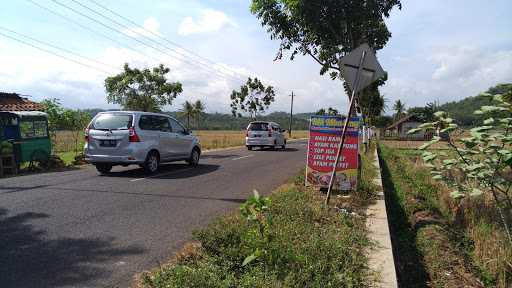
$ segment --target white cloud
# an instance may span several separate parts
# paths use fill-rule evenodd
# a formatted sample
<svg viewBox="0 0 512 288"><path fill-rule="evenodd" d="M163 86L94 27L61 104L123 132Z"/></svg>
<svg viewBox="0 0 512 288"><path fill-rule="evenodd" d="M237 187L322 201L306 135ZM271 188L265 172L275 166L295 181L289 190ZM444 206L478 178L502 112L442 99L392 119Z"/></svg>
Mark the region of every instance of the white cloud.
<svg viewBox="0 0 512 288"><path fill-rule="evenodd" d="M1 91L14 92L25 94L34 95L33 100L39 101L45 98L58 98L65 107L76 108L115 108L116 105L108 104L105 97L104 82L105 77L120 72L125 62L129 63L131 67L143 68L156 66L163 62L172 71L167 75L170 81L178 81L183 84L184 92L176 98L172 106L164 107L165 110L177 110L185 100L205 100L208 112L229 112L229 96L232 90L240 86L241 82L192 65L176 58L142 47L131 47L142 52L140 54L130 49L114 47L106 47L101 54L90 57L118 68L117 72L113 71L108 75L44 53L17 45L3 45L5 53L0 54L0 62L4 68L0 74ZM219 62L215 67L221 67L238 72L250 74L248 69L241 67L234 67Z"/></svg>
<svg viewBox="0 0 512 288"><path fill-rule="evenodd" d="M193 34L202 33L206 33L218 31L223 28L229 26L236 27L236 23L232 20L224 13L220 11L211 9L202 10L199 19L195 20L189 16L184 18L180 25L178 29L178 34L185 36Z"/></svg>
<svg viewBox="0 0 512 288"><path fill-rule="evenodd" d="M474 96L499 83L512 82L512 50L491 51L485 48L476 46L450 46L448 47L434 47L427 52L421 52L413 56L412 60L402 63L393 63L396 65L390 65L390 78L382 89L391 102L400 99L406 103L408 107L425 105L426 102L438 101L442 103L462 99L469 96Z"/></svg>
<svg viewBox="0 0 512 288"><path fill-rule="evenodd" d="M157 19L153 17L148 17L144 22L142 26L143 27L135 27L128 29L126 29L122 32L131 37L139 37L144 36L152 38L156 37L156 35L160 35L159 30L160 24Z"/></svg>

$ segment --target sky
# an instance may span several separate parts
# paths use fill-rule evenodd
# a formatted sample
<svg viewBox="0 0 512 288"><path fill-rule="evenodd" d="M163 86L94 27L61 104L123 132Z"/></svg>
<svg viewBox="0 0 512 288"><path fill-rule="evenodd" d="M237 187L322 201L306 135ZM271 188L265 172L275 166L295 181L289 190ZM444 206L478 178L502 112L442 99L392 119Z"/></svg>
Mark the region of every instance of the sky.
<svg viewBox="0 0 512 288"><path fill-rule="evenodd" d="M121 71L124 63L137 68L153 67L162 63L170 68L169 80L182 82L184 90L166 110L175 111L187 100L202 100L206 105L207 112L229 113L230 94L233 89L238 89L247 76L257 77L276 88L276 99L269 111L290 111L290 93L295 93L294 112L311 112L331 106L345 112L348 103L341 81L319 75L320 66L307 56L299 56L293 62L285 57L278 61L274 60L280 42L271 39L256 17L249 12L250 1L234 0L215 1L211 0L24 0L4 1L0 9L0 91L20 93L37 102L46 98L58 98L63 105L70 108L119 108L106 102L104 79ZM422 106L429 102L445 103L476 95L499 83L512 82L512 19L509 14L512 9L512 0L481 1L471 0L402 1L403 6L401 10L395 8L386 22L392 35L386 47L376 53L381 64L390 77L381 90L387 100L388 114L396 100L400 99L407 107ZM97 3L135 23L128 22L95 4ZM107 16L116 22L111 22L101 15Z"/></svg>

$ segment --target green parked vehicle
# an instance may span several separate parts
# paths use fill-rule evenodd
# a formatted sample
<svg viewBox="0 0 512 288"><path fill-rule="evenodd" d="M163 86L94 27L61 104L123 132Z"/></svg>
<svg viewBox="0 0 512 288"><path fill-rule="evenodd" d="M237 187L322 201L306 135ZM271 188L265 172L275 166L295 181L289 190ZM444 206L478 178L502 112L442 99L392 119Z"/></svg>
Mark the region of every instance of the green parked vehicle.
<svg viewBox="0 0 512 288"><path fill-rule="evenodd" d="M49 161L51 153L51 140L48 131L48 117L46 113L38 111L0 111L0 137L1 143L0 145L1 153L9 154L14 153L17 164L36 161L44 165Z"/></svg>

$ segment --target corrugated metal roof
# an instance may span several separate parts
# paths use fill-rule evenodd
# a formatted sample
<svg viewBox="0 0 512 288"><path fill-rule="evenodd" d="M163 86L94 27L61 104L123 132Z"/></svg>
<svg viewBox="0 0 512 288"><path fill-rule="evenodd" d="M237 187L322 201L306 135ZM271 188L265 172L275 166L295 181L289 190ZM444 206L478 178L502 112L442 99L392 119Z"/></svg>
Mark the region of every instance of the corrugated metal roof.
<svg viewBox="0 0 512 288"><path fill-rule="evenodd" d="M49 116L45 113L40 111L0 111L0 113L9 113L14 114L21 118L24 117L29 117L38 116L47 117Z"/></svg>
<svg viewBox="0 0 512 288"><path fill-rule="evenodd" d="M421 122L415 114L410 114L405 116L394 123L386 128L386 130L392 129L405 122L407 122L410 120L418 122Z"/></svg>

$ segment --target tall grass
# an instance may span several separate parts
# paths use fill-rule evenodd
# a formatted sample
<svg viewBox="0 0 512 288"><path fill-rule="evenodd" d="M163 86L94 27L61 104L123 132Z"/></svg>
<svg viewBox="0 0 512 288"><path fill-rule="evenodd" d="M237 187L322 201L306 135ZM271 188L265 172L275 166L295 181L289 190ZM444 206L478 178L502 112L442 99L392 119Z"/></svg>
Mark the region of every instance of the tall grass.
<svg viewBox="0 0 512 288"><path fill-rule="evenodd" d="M392 228L395 234L394 245L398 246L397 253L399 260L399 277L406 286L421 281L428 282L431 287L479 287L481 283L489 287L512 287L512 248L508 245L492 200L483 198L475 199L466 199L461 202L453 200L445 187L432 181L429 172L423 165L416 152L392 149L382 146L383 164L383 171Z"/></svg>
<svg viewBox="0 0 512 288"><path fill-rule="evenodd" d="M271 202L269 214L272 218L268 233L268 242L265 247L265 257L258 258L246 266L242 265L245 258L252 253L256 235L250 222L237 215L222 217L207 227L196 232L193 237L197 244L190 246L178 254L172 263L142 276L143 287L157 288L162 287L368 287L370 283L370 273L365 252L370 244L365 234L364 219L354 218L323 207L323 198L316 192L302 189L303 177L294 184L285 185L270 196Z"/></svg>

